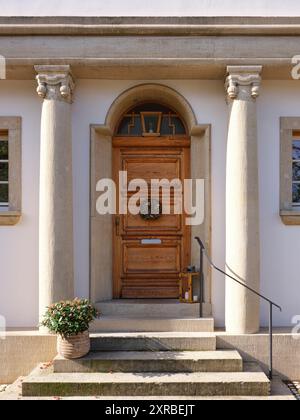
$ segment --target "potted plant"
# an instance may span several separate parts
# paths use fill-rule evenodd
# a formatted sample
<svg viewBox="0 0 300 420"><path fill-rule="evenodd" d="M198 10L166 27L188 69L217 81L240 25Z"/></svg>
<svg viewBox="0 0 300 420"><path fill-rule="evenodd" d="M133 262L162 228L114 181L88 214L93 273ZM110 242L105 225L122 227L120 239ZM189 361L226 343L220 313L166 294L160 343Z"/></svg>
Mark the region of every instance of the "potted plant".
<svg viewBox="0 0 300 420"><path fill-rule="evenodd" d="M72 301L62 301L52 305L48 308L41 325L47 328L52 333L56 334L58 338L57 343L57 350L60 355L67 359L78 359L88 354L90 349L89 325L98 315L97 310L92 306L88 300L82 299L76 299Z"/></svg>

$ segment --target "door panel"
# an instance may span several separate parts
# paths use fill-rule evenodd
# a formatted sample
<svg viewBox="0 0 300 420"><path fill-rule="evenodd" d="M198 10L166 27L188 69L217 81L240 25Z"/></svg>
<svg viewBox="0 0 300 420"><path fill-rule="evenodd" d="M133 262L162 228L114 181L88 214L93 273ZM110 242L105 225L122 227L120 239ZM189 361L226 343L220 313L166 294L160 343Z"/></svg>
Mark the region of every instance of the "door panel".
<svg viewBox="0 0 300 420"><path fill-rule="evenodd" d="M157 220L145 220L139 215L126 214L116 216L116 222L114 234L114 298L179 298L179 273L190 264L190 229L186 227L184 221L185 215L173 214L174 205L178 193L181 199L183 198L181 189L171 189L171 215L163 215ZM160 180L164 179L168 180L189 178L189 159L190 150L187 146L187 139L183 139L183 147L179 147L178 140L174 148L167 147L151 148L149 144L151 140L147 139L147 147L126 147L126 138L121 145L119 137L114 145L114 160L113 164L115 181L118 186L119 171L128 171L128 183L135 179L142 179L146 181L149 187L149 191L141 191L143 199L149 199L148 193L151 189L151 180L156 179ZM128 199L139 190L126 193ZM162 200L162 189L156 198ZM170 194L166 189L165 194Z"/></svg>
<svg viewBox="0 0 300 420"><path fill-rule="evenodd" d="M164 158L160 158L158 155L157 157L144 157L143 161L139 158L134 159L128 158L124 161L124 168L128 173L128 180L130 181L133 179L138 179L142 178L150 184L152 179L165 179L172 180L180 177L181 167L181 160L179 156L177 159Z"/></svg>
<svg viewBox="0 0 300 420"><path fill-rule="evenodd" d="M180 247L180 243L174 240L162 241L162 245L143 245L141 240L139 241L127 242L123 243L124 274L140 274L142 275L148 273L160 275L162 273L171 273L175 274L179 272L181 265L180 256L181 252Z"/></svg>
<svg viewBox="0 0 300 420"><path fill-rule="evenodd" d="M167 233L170 232L177 232L181 230L181 222L182 218L181 215L177 215L173 214L169 215L162 215L160 219L151 221L145 220L140 217L140 215L133 215L129 214L124 217L124 229L127 233L134 232L132 233L144 231L151 232L162 231Z"/></svg>

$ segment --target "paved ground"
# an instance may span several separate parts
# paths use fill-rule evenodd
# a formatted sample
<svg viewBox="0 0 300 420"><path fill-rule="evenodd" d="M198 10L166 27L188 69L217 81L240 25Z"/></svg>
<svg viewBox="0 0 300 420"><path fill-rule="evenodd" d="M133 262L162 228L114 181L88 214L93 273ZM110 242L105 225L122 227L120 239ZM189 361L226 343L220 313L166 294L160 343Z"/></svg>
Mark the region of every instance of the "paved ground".
<svg viewBox="0 0 300 420"><path fill-rule="evenodd" d="M0 400L73 400L109 400L114 401L121 400L168 400L172 401L199 400L267 400L271 401L284 400L294 400L300 399L300 382L287 385L278 378L275 378L272 383L272 392L270 397L228 397L224 398L220 397L161 397L112 397L100 397L82 398L78 397L74 398L60 398L56 397L48 398L22 398L21 393L22 382L23 378L19 378L13 385L7 386L0 386ZM298 398L297 394L298 391Z"/></svg>

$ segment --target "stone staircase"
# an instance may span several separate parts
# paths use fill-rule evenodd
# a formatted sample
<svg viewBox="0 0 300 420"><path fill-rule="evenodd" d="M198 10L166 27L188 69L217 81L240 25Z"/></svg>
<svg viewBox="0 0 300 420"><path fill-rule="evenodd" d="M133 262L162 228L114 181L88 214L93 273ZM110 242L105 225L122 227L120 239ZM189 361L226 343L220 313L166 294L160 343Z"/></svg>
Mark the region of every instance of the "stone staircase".
<svg viewBox="0 0 300 420"><path fill-rule="evenodd" d="M214 321L212 317L199 318L200 310L200 304L194 304L190 305L181 303L177 300L115 300L113 301L99 302L96 306L102 316L91 325L91 332L113 333L122 332L159 332L163 331L174 332L214 332Z"/></svg>
<svg viewBox="0 0 300 420"><path fill-rule="evenodd" d="M89 355L79 360L71 361L57 356L50 366L40 365L22 382L22 396L27 397L85 397L92 396L113 397L138 397L142 396L153 397L167 397L174 396L190 398L191 397L266 396L270 395L270 382L260 368L254 364L245 364L237 351L231 351L217 350L216 337L212 332L161 332L140 334L136 333L92 334L92 350Z"/></svg>

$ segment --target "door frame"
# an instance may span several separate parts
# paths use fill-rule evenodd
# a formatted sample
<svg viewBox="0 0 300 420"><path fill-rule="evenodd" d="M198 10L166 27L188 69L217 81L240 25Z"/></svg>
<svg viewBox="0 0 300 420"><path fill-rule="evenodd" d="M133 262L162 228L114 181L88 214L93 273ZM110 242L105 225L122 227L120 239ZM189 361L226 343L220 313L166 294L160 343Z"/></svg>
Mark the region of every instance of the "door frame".
<svg viewBox="0 0 300 420"><path fill-rule="evenodd" d="M112 158L112 167L113 179L117 187L117 210L119 207L119 199L118 195L119 179L120 163L121 151L128 149L132 151L137 150L140 152L152 149L156 151L161 151L168 150L173 152L177 150L183 153L183 179L190 179L191 175L190 161L191 147L191 138L186 136L167 137L169 136L148 138L147 140L143 137L112 137L112 145L113 149ZM113 216L112 242L113 246L112 256L113 260L113 299L126 299L121 296L122 286L122 241L121 237L123 232L122 229L118 234L116 230L122 228L122 224L117 226L116 221L117 216ZM185 250L181 256L181 260L180 265L185 268L191 264L191 227L184 223L185 214L182 214L182 224L183 239L182 248ZM166 239L172 235L165 234Z"/></svg>
<svg viewBox="0 0 300 420"><path fill-rule="evenodd" d="M123 92L115 99L107 113L104 123L90 124L90 191L89 246L79 262L82 269L82 279L86 278L86 260L89 253L89 286L90 298L93 303L104 301L109 301L113 299L113 275L112 238L113 220L111 216L100 216L96 210L96 205L99 194L96 188L98 181L103 178L112 179L112 140L115 129L121 117L129 108L135 106L139 101L158 102L163 102L178 112L186 122L191 140L191 178L205 179L205 220L203 224L192 228L192 265L199 265L199 249L193 238L199 236L203 237L207 249L211 251L211 125L198 123L192 108L188 101L177 91L167 86L156 83L146 83L137 85ZM211 296L212 292L211 283L211 271L208 265L205 265L205 298L204 315L209 317L212 313Z"/></svg>

